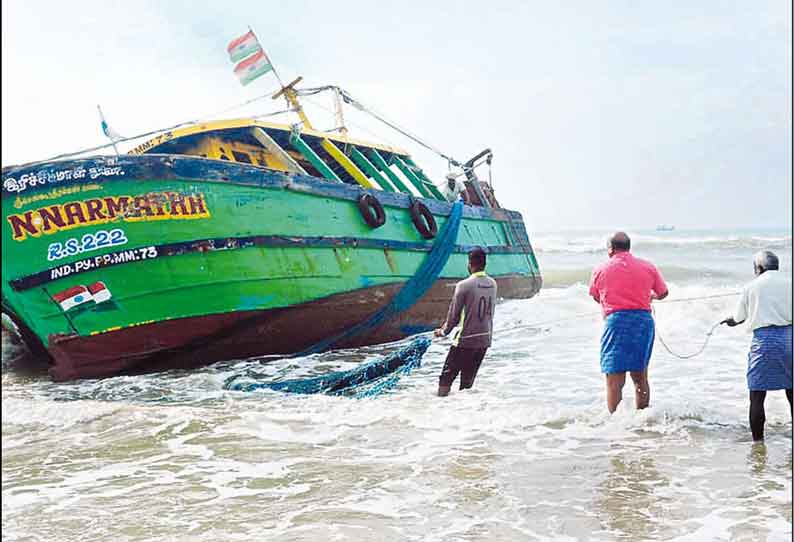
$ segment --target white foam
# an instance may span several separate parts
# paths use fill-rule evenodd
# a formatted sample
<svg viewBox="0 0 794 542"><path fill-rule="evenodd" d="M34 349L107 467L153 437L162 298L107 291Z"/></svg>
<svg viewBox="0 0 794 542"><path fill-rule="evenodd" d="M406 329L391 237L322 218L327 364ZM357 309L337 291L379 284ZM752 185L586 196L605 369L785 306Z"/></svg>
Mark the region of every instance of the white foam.
<svg viewBox="0 0 794 542"><path fill-rule="evenodd" d="M57 401L10 398L3 397L2 402L2 425L33 425L66 428L79 424L87 424L104 417L112 415L123 409L123 405L93 401Z"/></svg>
<svg viewBox="0 0 794 542"><path fill-rule="evenodd" d="M211 367L195 371L66 384L3 375L3 526L43 539L57 527L68 537L79 537L69 518L112 515L114 527L200 541L254 537L234 530L256 524L257 534L275 540L349 537L424 540L460 539L613 540L617 538L693 540L712 534L726 539L749 525L772 540L790 528L790 413L783 392L767 396L767 457L751 456L745 376L748 335L739 328L718 327L702 357L678 361L656 344L650 368L651 406L636 412L631 381L615 414L608 415L597 353L603 320L582 282L561 288L545 288L534 299L500 302L495 312L495 342L481 368L474 389L439 398L434 393L450 341L433 342L420 367L386 395L371 399L223 391L223 379L247 367L271 378L305 375L356 365L364 356L338 353L262 366L258 361ZM706 331L732 307L733 297L655 304L658 330L673 348L687 353L701 345ZM670 279L670 301L731 293L741 281L707 278L699 281ZM112 535L97 524L97 538Z"/></svg>

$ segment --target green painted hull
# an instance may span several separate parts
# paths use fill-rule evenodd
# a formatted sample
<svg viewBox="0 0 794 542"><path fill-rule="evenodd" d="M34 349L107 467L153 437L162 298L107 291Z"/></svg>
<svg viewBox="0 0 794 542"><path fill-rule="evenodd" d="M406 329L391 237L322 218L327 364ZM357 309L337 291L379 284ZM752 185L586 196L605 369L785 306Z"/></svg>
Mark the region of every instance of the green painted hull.
<svg viewBox="0 0 794 542"><path fill-rule="evenodd" d="M283 310L341 296L355 300L355 292L377 292L379 288L399 285L413 276L433 243L420 237L408 211L408 195L371 191L384 205L387 223L373 230L364 222L356 203L359 188L309 177L298 177L251 166L195 158L148 155L54 163L3 170L2 309L48 352L56 369L76 355L93 369L73 368L66 378L110 374L140 365L142 360L173 349L156 325L166 322L202 322L202 318ZM466 251L473 245L489 248L488 273L511 280L504 297L529 297L540 289L540 274L519 214L467 207L458 235L457 248L440 274L440 283L456 281L466 275ZM144 344L128 346L112 355L131 358L128 364L91 360L91 338L110 338L140 327L150 329ZM440 323L444 311L436 308L419 323L403 326L408 332ZM424 199L442 229L451 205ZM364 317L376 309L377 301L369 301L357 311ZM268 337L261 337L260 354L271 353ZM71 353L66 345L80 342L80 354ZM301 336L300 324L285 332ZM323 327L326 322L306 322L302 325ZM193 329L185 336L200 336L202 331Z"/></svg>

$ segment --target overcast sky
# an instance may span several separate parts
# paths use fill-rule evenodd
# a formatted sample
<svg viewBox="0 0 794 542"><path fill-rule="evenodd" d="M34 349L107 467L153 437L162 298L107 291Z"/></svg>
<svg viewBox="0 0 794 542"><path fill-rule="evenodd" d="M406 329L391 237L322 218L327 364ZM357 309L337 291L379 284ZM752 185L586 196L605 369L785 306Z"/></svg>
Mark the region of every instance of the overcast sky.
<svg viewBox="0 0 794 542"><path fill-rule="evenodd" d="M21 163L105 143L95 106L100 103L111 126L126 137L213 114L277 88L270 74L243 88L235 78L225 50L228 42L252 26L285 81L301 74L307 87L334 83L460 161L489 146L494 151L493 182L502 205L521 211L531 230L644 228L663 223L685 228L790 227L792 218L791 135L791 5L790 1L694 2L577 1L559 2L364 1L212 2L3 0L2 5L2 165ZM433 178L440 182L447 163L353 110L347 114L352 136L383 141L408 149ZM331 97L319 95L304 104L319 129L333 128ZM235 117L284 109L284 104L267 98L220 116Z"/></svg>

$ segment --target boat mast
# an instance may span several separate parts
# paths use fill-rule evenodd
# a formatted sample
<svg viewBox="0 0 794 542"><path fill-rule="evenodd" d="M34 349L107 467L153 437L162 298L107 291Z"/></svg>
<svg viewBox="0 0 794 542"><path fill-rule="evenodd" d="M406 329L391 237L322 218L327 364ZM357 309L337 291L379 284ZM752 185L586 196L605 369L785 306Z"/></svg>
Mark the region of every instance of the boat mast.
<svg viewBox="0 0 794 542"><path fill-rule="evenodd" d="M277 74L276 76L282 88L271 97L275 100L283 95L287 101L288 104L293 107L301 120L305 128L313 129L313 127L305 113L297 98L297 93L293 86L302 80L300 76L285 86L283 84Z"/></svg>

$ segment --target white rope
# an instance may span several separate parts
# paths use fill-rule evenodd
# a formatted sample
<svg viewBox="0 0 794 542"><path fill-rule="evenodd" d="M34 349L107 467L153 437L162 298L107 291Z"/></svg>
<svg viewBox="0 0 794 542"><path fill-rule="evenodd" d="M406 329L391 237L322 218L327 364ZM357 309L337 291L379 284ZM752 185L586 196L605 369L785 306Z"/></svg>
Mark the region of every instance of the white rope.
<svg viewBox="0 0 794 542"><path fill-rule="evenodd" d="M387 146L395 147L395 145L381 134L378 134L362 125L352 121L346 118L346 124L368 134L378 142ZM305 101L333 115L335 112L331 109L318 102L307 97L304 97ZM332 130L326 130L326 132L330 132L336 130L336 128Z"/></svg>
<svg viewBox="0 0 794 542"><path fill-rule="evenodd" d="M399 133L443 158L450 164L460 167L466 171L475 167L467 167L428 143L389 120L374 110L363 105L343 89L335 86L325 86L298 91L297 94L305 97L309 101L322 108L328 109L307 98L310 96L326 90L334 89L338 90L344 101L359 110L371 116L390 127ZM247 105L270 96L274 92L272 91L211 114L200 117L196 119L179 123L172 126L155 130L129 137L117 139L109 143L68 153L61 154L48 158L17 165L13 167L31 166L42 163L75 157L91 152L102 150L113 146L118 143L122 143L139 139L186 126L200 123L207 119ZM259 115L251 118L260 118L277 115L293 111L294 108L264 115ZM364 130L380 139L385 139L366 129Z"/></svg>
<svg viewBox="0 0 794 542"><path fill-rule="evenodd" d="M655 334L666 351L671 355L679 359L691 359L701 354L707 346L711 336L715 330L720 324L720 322L716 322L707 333L703 345L694 353L685 355L674 353L666 343L657 329Z"/></svg>
<svg viewBox="0 0 794 542"><path fill-rule="evenodd" d="M505 333L512 333L523 329L530 328L540 327L569 321L585 317L593 317L601 314L601 312L592 312L581 313L563 318L556 319L517 325L511 329L505 331Z"/></svg>
<svg viewBox="0 0 794 542"><path fill-rule="evenodd" d="M680 299L668 300L657 301L657 303L662 304L675 303L691 301L710 299L716 298L729 297L740 295L740 292L731 292L731 293L708 295L710 296L704 296L685 298Z"/></svg>
<svg viewBox="0 0 794 542"><path fill-rule="evenodd" d="M372 109L365 106L354 98L344 89L338 88L338 90L345 102L368 114L420 145L435 153L455 165L462 166L459 162L453 158L445 154L435 147L425 142L416 136L392 122Z"/></svg>
<svg viewBox="0 0 794 542"><path fill-rule="evenodd" d="M720 322L716 322L706 334L703 345L696 352L689 354L679 354L673 351L666 343L657 328L655 333L663 347L669 354L679 359L691 359L701 354L707 346L711 336L720 324ZM734 293L721 294L717 294L709 296L705 296L668 301L668 303L708 299L740 295L739 291ZM656 319L655 307L652 307L652 311L655 319Z"/></svg>
<svg viewBox="0 0 794 542"><path fill-rule="evenodd" d="M563 318L520 325L508 330L502 333L511 333L528 328L540 327L569 321L585 317L591 317L602 314L599 312L588 312L578 314ZM676 358L683 359L688 359L693 358L701 354L707 346L711 336L720 323L716 323L712 327L706 334L706 338L700 349L693 353L684 355L675 353L666 343L657 328L655 334L666 351ZM658 301L654 304L660 304L677 303L735 296L740 295L739 291L730 293L669 300ZM656 320L655 308L652 305L652 312Z"/></svg>

